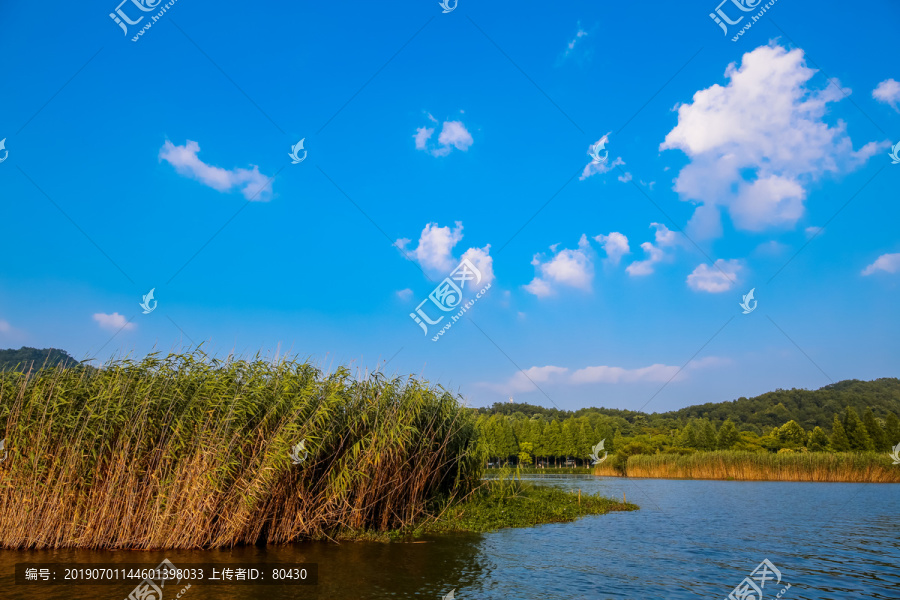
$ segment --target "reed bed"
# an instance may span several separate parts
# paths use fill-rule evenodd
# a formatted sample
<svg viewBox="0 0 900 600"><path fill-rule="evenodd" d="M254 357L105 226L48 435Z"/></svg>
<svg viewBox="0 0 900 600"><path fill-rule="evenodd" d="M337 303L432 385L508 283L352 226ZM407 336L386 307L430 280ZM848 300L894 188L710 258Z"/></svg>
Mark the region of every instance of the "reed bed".
<svg viewBox="0 0 900 600"><path fill-rule="evenodd" d="M345 367L327 375L307 363L290 360L214 360L196 351L186 354L152 355L140 361L114 360L99 369L60 368L0 374L0 437L5 437L8 455L0 464L0 548L203 548L333 537L345 532L384 531L407 527L426 517L431 506L468 493L479 484L483 461L473 422L454 395L416 380L373 375L354 380ZM309 455L300 465L292 464L288 452L303 439Z"/></svg>
<svg viewBox="0 0 900 600"><path fill-rule="evenodd" d="M628 458L625 474L630 477L695 479L718 479L780 481L847 482L900 483L900 466L894 465L888 456L871 453L831 453L813 452L791 453L763 453L728 451L716 451L682 456L671 454L635 455Z"/></svg>

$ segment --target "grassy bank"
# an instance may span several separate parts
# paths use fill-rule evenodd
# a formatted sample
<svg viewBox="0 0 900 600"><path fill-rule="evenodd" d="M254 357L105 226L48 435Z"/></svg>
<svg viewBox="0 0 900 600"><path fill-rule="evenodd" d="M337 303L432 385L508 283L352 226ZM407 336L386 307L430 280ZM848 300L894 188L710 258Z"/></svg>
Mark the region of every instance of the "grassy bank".
<svg viewBox="0 0 900 600"><path fill-rule="evenodd" d="M875 453L769 453L718 451L683 455L671 454L635 455L618 464L624 464L624 468L602 464L594 471L594 475L659 478L747 480L774 481L855 482L900 483L900 465L894 465L888 456Z"/></svg>
<svg viewBox="0 0 900 600"><path fill-rule="evenodd" d="M453 395L412 379L387 379L379 374L355 381L344 368L328 375L303 362L214 361L199 353L151 357L139 362L119 360L99 369L51 369L29 374L7 372L0 374L0 436L5 437L8 456L0 464L0 548L195 548L328 537L339 531L388 531L412 526L429 514L429 507L469 493L479 485L484 458L477 449L474 424ZM301 464L291 464L289 450L302 439L308 452Z"/></svg>
<svg viewBox="0 0 900 600"><path fill-rule="evenodd" d="M604 514L613 511L624 511L637 510L638 506L595 495L590 495L566 491L555 487L536 485L515 479L490 480L459 504L445 509L437 520L428 522L419 532L439 533L444 532L486 532L508 527L528 527L546 523L569 522L586 515Z"/></svg>

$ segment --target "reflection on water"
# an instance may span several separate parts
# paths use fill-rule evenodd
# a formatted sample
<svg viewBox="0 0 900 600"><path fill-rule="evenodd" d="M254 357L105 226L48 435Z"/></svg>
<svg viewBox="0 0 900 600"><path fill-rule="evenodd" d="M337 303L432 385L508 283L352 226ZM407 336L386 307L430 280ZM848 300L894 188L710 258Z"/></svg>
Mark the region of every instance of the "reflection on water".
<svg viewBox="0 0 900 600"><path fill-rule="evenodd" d="M13 586L13 565L17 562L144 562L153 567L166 557L179 567L194 563L318 563L320 584L314 589L295 586L192 586L181 600L241 600L401 598L439 599L455 587L457 599L673 599L724 598L766 557L791 585L782 600L816 600L845 598L900 599L900 485L651 480L537 475L525 477L545 484L626 498L642 506L640 511L585 518L574 523L505 530L491 534L430 537L411 543L303 543L290 546L209 551L127 552L60 551L0 552L0 598L7 600L123 600L135 585L29 587Z"/></svg>

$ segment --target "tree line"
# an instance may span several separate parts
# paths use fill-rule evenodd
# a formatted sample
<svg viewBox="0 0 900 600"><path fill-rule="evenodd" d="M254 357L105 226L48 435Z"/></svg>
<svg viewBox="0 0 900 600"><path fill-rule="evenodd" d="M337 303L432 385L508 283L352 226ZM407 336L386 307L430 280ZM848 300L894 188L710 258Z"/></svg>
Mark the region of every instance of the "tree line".
<svg viewBox="0 0 900 600"><path fill-rule="evenodd" d="M588 458L594 446L603 440L604 450L620 459L637 454L671 453L688 454L699 451L726 450L765 452L885 452L900 442L900 418L891 410L878 417L871 407L866 407L861 415L851 406L846 406L840 413L832 415L831 424L827 429L817 425L808 430L793 418L777 427L763 428L758 434L754 429L740 426L729 418L718 426L710 418L687 418L679 425L669 427L654 425L646 416L638 415L629 421L623 416L608 416L595 412L580 416L572 415L552 418L540 413L482 414L477 418L477 427L491 461L496 464L511 463L525 465L564 466L570 460L580 467L589 464Z"/></svg>

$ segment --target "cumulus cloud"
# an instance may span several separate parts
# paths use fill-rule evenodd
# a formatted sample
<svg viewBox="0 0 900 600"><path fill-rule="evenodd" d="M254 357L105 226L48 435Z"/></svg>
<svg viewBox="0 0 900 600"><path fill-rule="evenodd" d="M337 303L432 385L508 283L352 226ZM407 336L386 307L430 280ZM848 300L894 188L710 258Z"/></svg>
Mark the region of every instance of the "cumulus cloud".
<svg viewBox="0 0 900 600"><path fill-rule="evenodd" d="M413 136L415 139L415 145L416 149L421 150L426 150L426 142L430 139L434 132L434 128L421 127L417 129L417 133Z"/></svg>
<svg viewBox="0 0 900 600"><path fill-rule="evenodd" d="M93 318L99 325L103 329L116 332L120 330L129 331L135 329L136 325L127 321L126 317L116 312L111 314L99 313L94 314Z"/></svg>
<svg viewBox="0 0 900 600"><path fill-rule="evenodd" d="M504 382L497 383L481 382L481 386L502 394L536 391L535 384L562 385L608 384L663 383L673 380L677 381L686 379L690 371L698 369L722 367L732 364L731 360L723 357L709 356L693 360L683 369L677 366L658 363L643 367L631 368L603 365L586 367L574 370L565 367L549 365L545 366L535 366L517 373Z"/></svg>
<svg viewBox="0 0 900 600"><path fill-rule="evenodd" d="M607 256L606 262L614 266L618 266L622 257L626 254L630 253L630 250L627 237L623 234L618 232L612 232L608 235L601 234L594 237L597 242L601 244Z"/></svg>
<svg viewBox="0 0 900 600"><path fill-rule="evenodd" d="M653 273L657 263L661 262L667 258L665 248L674 246L676 242L676 233L668 229L665 225L658 223L651 223L651 227L656 227L655 238L656 244L649 242L642 243L640 247L644 250L646 257L644 260L632 262L626 269L627 273L632 276L645 276Z"/></svg>
<svg viewBox="0 0 900 600"><path fill-rule="evenodd" d="M460 259L455 259L453 255L453 248L463 239L463 224L457 220L453 228L447 226L441 227L436 223L428 223L422 231L415 249L408 249L412 240L405 238L399 238L394 245L410 259L418 262L426 272L443 277L447 276L458 264L463 259L468 259L482 274L481 286L492 282L494 278L489 244L482 248L473 247L466 250Z"/></svg>
<svg viewBox="0 0 900 600"><path fill-rule="evenodd" d="M572 374L570 379L571 383L629 383L645 381L658 382L666 382L675 376L680 367L660 364L655 364L646 367L631 369L607 366L592 366L577 370Z"/></svg>
<svg viewBox="0 0 900 600"><path fill-rule="evenodd" d="M712 267L705 263L698 265L687 278L687 283L690 288L696 291L702 291L712 293L719 293L727 291L735 285L739 273L743 268L741 261L734 259L729 260L717 259Z"/></svg>
<svg viewBox="0 0 900 600"><path fill-rule="evenodd" d="M879 83L872 93L873 98L880 102L890 105L900 113L900 82L890 78Z"/></svg>
<svg viewBox="0 0 900 600"><path fill-rule="evenodd" d="M416 133L412 136L415 140L415 146L417 150L426 151L437 157L446 156L455 148L465 152L473 143L472 136L461 121L444 121L437 139L437 144L429 144L435 129L427 127L417 128ZM429 118L433 120L430 114Z"/></svg>
<svg viewBox="0 0 900 600"><path fill-rule="evenodd" d="M410 299L413 293L412 289L406 288L396 292L396 294L401 301L406 301Z"/></svg>
<svg viewBox="0 0 900 600"><path fill-rule="evenodd" d="M900 271L900 253L895 253L891 254L884 254L878 257L872 264L868 266L862 271L862 275L866 276L874 274L878 271L882 271L893 274Z"/></svg>
<svg viewBox="0 0 900 600"><path fill-rule="evenodd" d="M583 234L580 238L577 249L564 249L557 252L555 244L551 249L555 254L550 260L543 261L541 253L534 255L532 263L535 267L536 275L532 282L524 286L525 290L541 298L554 295L558 286L566 286L590 291L593 275L592 254L587 236Z"/></svg>
<svg viewBox="0 0 900 600"><path fill-rule="evenodd" d="M855 151L842 120L831 126L824 120L830 104L840 101L849 91L829 85L823 89L813 89L808 83L816 72L806 66L802 49L787 50L773 43L743 54L741 65L730 64L724 75L730 80L725 86L717 84L694 93L693 102L678 106L678 123L667 135L659 150L680 149L692 160L677 176L674 188L683 200L701 203L688 226L693 236L706 239L721 235L720 210L727 211L738 230L759 231L772 227L793 228L804 213L808 185L826 174L846 172L859 167L885 144L870 142Z"/></svg>
<svg viewBox="0 0 900 600"><path fill-rule="evenodd" d="M257 166L253 164L252 169L237 168L229 170L204 163L198 156L200 150L199 143L187 139L185 146L177 146L167 140L159 151L158 157L160 162L164 160L172 165L180 175L190 177L199 181L205 185L221 192L227 192L237 187L247 200L262 201L268 201L271 196L271 186L267 183L269 178L260 173Z"/></svg>

